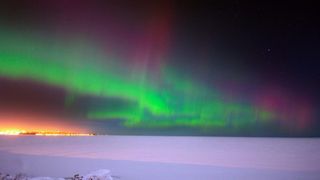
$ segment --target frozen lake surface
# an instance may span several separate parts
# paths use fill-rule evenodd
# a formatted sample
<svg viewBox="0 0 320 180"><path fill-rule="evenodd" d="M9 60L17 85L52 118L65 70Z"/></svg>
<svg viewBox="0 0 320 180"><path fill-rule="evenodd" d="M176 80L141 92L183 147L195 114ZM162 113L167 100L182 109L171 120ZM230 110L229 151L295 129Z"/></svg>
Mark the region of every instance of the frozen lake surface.
<svg viewBox="0 0 320 180"><path fill-rule="evenodd" d="M320 138L264 138L220 137L183 137L161 136L104 136L82 137L49 137L27 136L0 136L0 172L13 173L23 173L34 176L41 176L64 177L73 175L78 173L83 174L99 169L110 169L115 179L128 180L196 180L229 179L320 179Z"/></svg>

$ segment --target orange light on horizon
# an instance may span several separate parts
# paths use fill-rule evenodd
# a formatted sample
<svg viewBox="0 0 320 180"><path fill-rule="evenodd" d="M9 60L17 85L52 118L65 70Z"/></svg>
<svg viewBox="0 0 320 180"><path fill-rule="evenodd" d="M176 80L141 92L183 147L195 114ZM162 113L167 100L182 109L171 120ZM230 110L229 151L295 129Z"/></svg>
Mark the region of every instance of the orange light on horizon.
<svg viewBox="0 0 320 180"><path fill-rule="evenodd" d="M0 130L0 135L9 135L13 136L16 135L20 135L22 133L26 133L26 131L25 130L11 129L7 129L3 130Z"/></svg>
<svg viewBox="0 0 320 180"><path fill-rule="evenodd" d="M81 134L73 133L58 133L60 134L54 133L37 133L34 135L39 136L94 136L94 134L87 134L79 133Z"/></svg>
<svg viewBox="0 0 320 180"><path fill-rule="evenodd" d="M53 115L41 114L41 112L37 113L25 112L18 112L4 111L6 112L0 110L0 135L19 135L20 133L24 133L29 132L29 135L35 135L35 132L41 135L46 134L50 132L50 134L62 134L60 132L64 132L67 134L79 134L86 135L92 133L92 129L80 123L76 120L70 118Z"/></svg>
<svg viewBox="0 0 320 180"><path fill-rule="evenodd" d="M93 136L96 134L84 133L76 133L72 132L56 131L45 131L41 130L37 131L30 131L15 129L3 129L5 130L0 130L0 135L14 136L23 135L27 135L44 136Z"/></svg>

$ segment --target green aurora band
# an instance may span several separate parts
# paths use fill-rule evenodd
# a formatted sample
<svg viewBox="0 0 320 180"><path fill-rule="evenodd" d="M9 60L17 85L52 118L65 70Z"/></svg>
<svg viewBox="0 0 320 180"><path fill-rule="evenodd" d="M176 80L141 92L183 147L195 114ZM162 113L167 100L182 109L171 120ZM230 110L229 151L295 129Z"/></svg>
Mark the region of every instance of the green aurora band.
<svg viewBox="0 0 320 180"><path fill-rule="evenodd" d="M78 40L82 38L68 39L63 41L37 38L32 37L28 38L20 38L16 35L2 32L0 47L0 76L13 79L26 79L53 86L61 87L71 94L88 95L97 97L112 98L117 98L129 102L125 105L112 107L108 106L104 107L93 107L85 113L87 119L101 120L116 119L124 120L123 125L127 127L145 127L149 128L170 127L194 127L202 129L206 129L224 127L230 126L235 127L242 127L259 122L260 123L266 123L272 121L275 117L274 113L270 112L258 107L251 105L234 102L226 102L222 93L206 87L198 83L193 82L187 78L182 78L174 70L164 66L161 69L161 78L156 78L142 70L138 68L134 68L129 66L119 59L113 57L109 57L100 50L91 42L83 40ZM73 97L66 97L66 105L72 106Z"/></svg>

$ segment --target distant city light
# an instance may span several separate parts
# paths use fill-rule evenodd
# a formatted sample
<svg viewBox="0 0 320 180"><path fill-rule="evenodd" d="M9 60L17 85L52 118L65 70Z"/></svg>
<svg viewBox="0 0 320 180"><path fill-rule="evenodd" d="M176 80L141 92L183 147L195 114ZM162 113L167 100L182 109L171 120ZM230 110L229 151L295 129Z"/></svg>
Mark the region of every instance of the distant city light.
<svg viewBox="0 0 320 180"><path fill-rule="evenodd" d="M45 131L41 130L37 131L30 131L14 129L8 129L4 130L0 130L0 135L16 136L21 135L27 135L44 136L93 136L96 134L88 133L76 133L72 132L54 131Z"/></svg>

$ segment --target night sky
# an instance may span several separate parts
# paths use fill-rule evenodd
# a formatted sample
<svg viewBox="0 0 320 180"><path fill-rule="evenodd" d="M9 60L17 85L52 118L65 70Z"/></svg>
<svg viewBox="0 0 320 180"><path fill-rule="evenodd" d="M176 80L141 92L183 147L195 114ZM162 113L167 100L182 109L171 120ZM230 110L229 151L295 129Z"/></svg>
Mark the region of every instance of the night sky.
<svg viewBox="0 0 320 180"><path fill-rule="evenodd" d="M319 15L316 3L304 1L297 3L290 1L168 1L108 1L19 0L15 1L1 1L0 6L0 130L11 128L33 130L40 129L86 131L101 134L147 135L264 136L320 136L320 130L320 49L320 26Z"/></svg>

